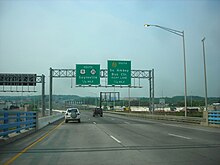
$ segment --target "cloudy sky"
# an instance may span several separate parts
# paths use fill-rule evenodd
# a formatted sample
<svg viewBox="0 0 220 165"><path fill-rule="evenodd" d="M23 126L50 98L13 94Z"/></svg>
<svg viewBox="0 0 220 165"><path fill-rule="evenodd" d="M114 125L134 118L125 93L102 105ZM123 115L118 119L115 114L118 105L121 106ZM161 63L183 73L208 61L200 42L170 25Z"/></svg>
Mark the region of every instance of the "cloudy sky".
<svg viewBox="0 0 220 165"><path fill-rule="evenodd" d="M206 37L205 41L208 88L208 96L220 96L220 0L107 0L105 1L99 0L5 0L0 0L0 73L28 73L45 74L46 78L46 92L48 95L49 73L49 68L64 69L75 69L76 64L100 64L102 69L107 68L107 60L131 60L132 69L155 69L155 97L168 96L184 95L184 81L183 58L182 37L178 36L155 27L144 28L145 23L152 24L156 24L185 32L186 52L187 76L188 95L195 95L204 96L204 76L201 38ZM128 89L109 89L101 88L97 89L89 88L75 88L75 79L56 79L54 82L53 92L56 94L74 94L82 96L96 96L99 91L120 91L124 97L128 94ZM143 89L131 89L131 96L149 96L149 85L147 80L142 80ZM36 87L41 94L39 85ZM7 93L0 93L1 96Z"/></svg>

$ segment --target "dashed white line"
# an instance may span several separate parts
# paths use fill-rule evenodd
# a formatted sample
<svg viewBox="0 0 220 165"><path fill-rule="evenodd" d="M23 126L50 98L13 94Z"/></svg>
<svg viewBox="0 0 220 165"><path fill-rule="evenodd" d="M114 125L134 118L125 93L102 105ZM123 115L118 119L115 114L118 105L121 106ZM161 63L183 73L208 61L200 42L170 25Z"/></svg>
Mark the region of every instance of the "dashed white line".
<svg viewBox="0 0 220 165"><path fill-rule="evenodd" d="M179 135L168 133L168 135L181 138L191 140L189 139L193 139L191 138Z"/></svg>
<svg viewBox="0 0 220 165"><path fill-rule="evenodd" d="M123 122L126 124L131 124L128 122Z"/></svg>
<svg viewBox="0 0 220 165"><path fill-rule="evenodd" d="M111 135L109 136L117 142L120 143L122 142L120 141L116 138L114 136Z"/></svg>
<svg viewBox="0 0 220 165"><path fill-rule="evenodd" d="M96 122L93 122L93 124L96 124Z"/></svg>

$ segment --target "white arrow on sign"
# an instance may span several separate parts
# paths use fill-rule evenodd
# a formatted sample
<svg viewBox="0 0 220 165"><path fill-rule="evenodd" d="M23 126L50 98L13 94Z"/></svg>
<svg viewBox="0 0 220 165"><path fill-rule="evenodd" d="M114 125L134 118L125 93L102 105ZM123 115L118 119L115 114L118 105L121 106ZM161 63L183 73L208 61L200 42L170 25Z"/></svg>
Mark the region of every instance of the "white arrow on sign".
<svg viewBox="0 0 220 165"><path fill-rule="evenodd" d="M93 69L89 72L93 75L97 74L96 73L96 70L94 69Z"/></svg>

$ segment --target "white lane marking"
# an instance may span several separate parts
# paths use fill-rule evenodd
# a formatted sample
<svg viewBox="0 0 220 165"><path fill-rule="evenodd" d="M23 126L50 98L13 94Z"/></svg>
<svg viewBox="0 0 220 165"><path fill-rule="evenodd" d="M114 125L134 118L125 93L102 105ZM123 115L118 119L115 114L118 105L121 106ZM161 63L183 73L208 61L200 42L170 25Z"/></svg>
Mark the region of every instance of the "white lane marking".
<svg viewBox="0 0 220 165"><path fill-rule="evenodd" d="M122 142L120 141L116 138L114 136L111 135L109 136L117 142L120 143Z"/></svg>
<svg viewBox="0 0 220 165"><path fill-rule="evenodd" d="M125 121L124 123L126 124L130 124L130 123Z"/></svg>
<svg viewBox="0 0 220 165"><path fill-rule="evenodd" d="M96 124L96 122L93 122L93 124Z"/></svg>
<svg viewBox="0 0 220 165"><path fill-rule="evenodd" d="M111 118L111 120L116 120L112 118Z"/></svg>
<svg viewBox="0 0 220 165"><path fill-rule="evenodd" d="M168 135L181 138L188 139L189 140L193 138L191 138L179 135L168 133Z"/></svg>

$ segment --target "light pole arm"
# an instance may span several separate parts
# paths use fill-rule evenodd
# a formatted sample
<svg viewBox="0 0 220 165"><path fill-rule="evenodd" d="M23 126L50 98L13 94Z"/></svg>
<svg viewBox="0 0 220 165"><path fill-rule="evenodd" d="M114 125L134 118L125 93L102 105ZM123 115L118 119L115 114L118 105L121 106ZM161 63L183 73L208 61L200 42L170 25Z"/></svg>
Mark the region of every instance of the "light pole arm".
<svg viewBox="0 0 220 165"><path fill-rule="evenodd" d="M146 27L152 26L163 29L164 30L172 33L183 37L184 36L184 32L182 31L177 30L165 27L157 25L147 24L143 25Z"/></svg>
<svg viewBox="0 0 220 165"><path fill-rule="evenodd" d="M159 28L169 32L177 35L182 37L183 41L183 48L184 64L184 85L185 87L184 92L185 94L184 93L185 97L184 95L185 105L185 118L187 115L187 88L186 73L186 62L185 47L185 40L184 31L181 31L165 27L157 25L145 24L144 23L144 27L148 27L151 26Z"/></svg>

